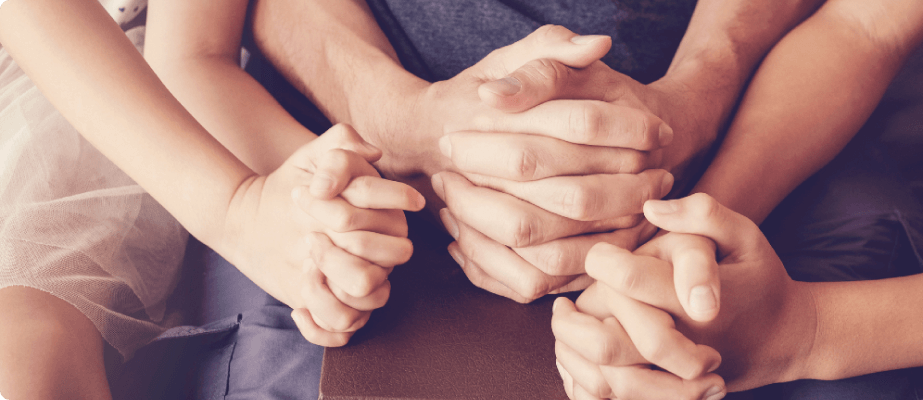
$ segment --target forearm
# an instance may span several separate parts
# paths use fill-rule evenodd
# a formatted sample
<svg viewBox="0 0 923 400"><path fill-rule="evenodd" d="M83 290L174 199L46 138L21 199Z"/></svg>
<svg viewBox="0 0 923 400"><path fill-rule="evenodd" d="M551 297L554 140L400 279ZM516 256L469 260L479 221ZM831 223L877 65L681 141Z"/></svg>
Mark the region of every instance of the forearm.
<svg viewBox="0 0 923 400"><path fill-rule="evenodd" d="M842 3L831 2L787 35L768 55L754 77L718 153L694 191L708 193L727 206L759 223L791 190L832 159L858 131L876 106L888 85L917 41L918 32L908 28L890 38L874 37L859 21L842 14Z"/></svg>
<svg viewBox="0 0 923 400"><path fill-rule="evenodd" d="M291 117L260 84L239 67L240 44L247 5L246 1L228 1L221 4L208 2L156 0L150 1L145 46L145 57L164 83L193 116L223 145L250 168L261 174L268 174L277 168L299 147L316 137ZM211 16L208 20L202 21L202 15Z"/></svg>
<svg viewBox="0 0 923 400"><path fill-rule="evenodd" d="M923 328L923 274L908 277L856 282L816 283L811 284L817 308L818 321L816 338L810 357L806 362L802 378L831 380L840 379L876 372L923 365L923 343L920 338Z"/></svg>
<svg viewBox="0 0 923 400"><path fill-rule="evenodd" d="M349 123L367 140L384 151L382 162L387 164L393 161L411 165L418 163L412 151L416 146L405 143L398 145L391 142L410 140L413 133L399 128L407 122L390 110L410 109L411 100L427 83L408 72L401 66L393 49L363 0L323 0L307 1L285 0L267 1L258 1L253 8L253 32L259 47L285 77L297 87L335 123ZM398 171L402 176L420 172L409 166L409 170Z"/></svg>
<svg viewBox="0 0 923 400"><path fill-rule="evenodd" d="M150 193L193 234L206 242L219 238L227 207L236 190L253 174L205 131L168 92L114 22L95 0L10 0L0 10L0 41L66 119L97 148Z"/></svg>
<svg viewBox="0 0 923 400"><path fill-rule="evenodd" d="M707 0L698 2L690 23L670 66L664 80L678 83L686 90L695 93L705 112L700 113L699 133L711 142L728 118L753 70L762 58L783 35L814 10L824 0L794 0L772 1L734 0Z"/></svg>

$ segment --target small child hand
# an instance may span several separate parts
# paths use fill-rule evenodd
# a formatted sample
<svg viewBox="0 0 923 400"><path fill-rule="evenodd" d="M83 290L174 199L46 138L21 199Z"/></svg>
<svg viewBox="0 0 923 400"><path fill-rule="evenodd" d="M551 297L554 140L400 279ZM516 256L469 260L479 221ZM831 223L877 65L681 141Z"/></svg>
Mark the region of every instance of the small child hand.
<svg viewBox="0 0 923 400"><path fill-rule="evenodd" d="M317 139L299 149L276 171L266 177L258 177L232 205L233 219L229 210L229 236L237 248L229 248L229 253L237 256L229 260L263 289L294 309L292 316L305 338L313 343L326 346L342 346L367 321L371 311L384 305L391 292L387 277L393 267L408 261L413 247L407 237L407 224L402 210L417 211L424 207L424 198L410 186L381 178L371 163L380 158L380 151L366 143L347 125L337 125Z"/></svg>

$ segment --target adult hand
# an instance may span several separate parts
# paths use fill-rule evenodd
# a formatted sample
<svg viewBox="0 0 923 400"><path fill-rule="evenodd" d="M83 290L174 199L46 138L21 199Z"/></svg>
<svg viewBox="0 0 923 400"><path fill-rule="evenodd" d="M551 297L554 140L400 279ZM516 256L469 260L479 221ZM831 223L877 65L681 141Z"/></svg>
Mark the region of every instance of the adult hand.
<svg viewBox="0 0 923 400"><path fill-rule="evenodd" d="M672 188L673 176L661 170L642 172L651 157L630 147L649 149L659 147L661 130L669 130L658 118L644 111L638 111L633 118L643 120L629 136L647 138L634 145L614 136L608 139L588 138L585 133L570 131L572 143L531 135L494 132L463 136L456 153L454 135L439 140L440 151L448 158L441 161L499 157L508 161L503 169L515 175L548 178L533 182L499 180L485 174L467 173L462 176L448 172L432 174L433 190L449 207L440 213L448 231L461 240L449 249L475 285L525 303L545 294L585 288L590 282L583 273L583 259L591 244L604 239L633 249L648 229L640 228L623 232L612 231L638 225L642 201L663 196ZM478 64L449 81L434 84L429 93L474 93L472 85L486 82L533 59L552 55L577 68L592 63L607 51L611 41L605 37L580 37L562 27L545 26L520 42L496 51ZM444 119L443 131L467 121L456 116L474 112L491 114L503 119L504 112L491 109L475 98L475 105L454 109L452 118ZM532 157L539 152L552 159L578 160L551 171L529 171ZM496 140L534 150L501 154L490 150ZM582 176L562 177L561 167ZM612 162L612 155L628 154ZM455 165L444 165L439 168L454 169ZM595 145L623 146L618 149ZM619 172L641 172L636 174L615 174ZM438 99L426 103L439 104Z"/></svg>
<svg viewBox="0 0 923 400"><path fill-rule="evenodd" d="M691 88L682 71L669 73L663 78L646 86L596 60L580 69L549 58L530 61L504 78L481 85L479 95L483 102L493 107L460 125L452 125L452 158L460 171L510 180L535 180L551 176L592 173L636 173L644 169L663 168L675 175L684 187L693 172L689 168L709 150L723 121L723 108L710 108L707 98ZM491 138L489 142L475 144L471 139L484 136L478 132L527 133L554 140L526 144L501 137ZM508 160L520 161L513 166ZM504 157L494 156L500 154L513 155ZM587 150L587 145L597 146Z"/></svg>
<svg viewBox="0 0 923 400"><path fill-rule="evenodd" d="M728 389L735 391L795 379L808 359L815 335L816 321L813 297L807 284L791 281L780 261L756 225L746 218L722 206L707 195L697 194L687 198L663 202L647 202L644 215L653 223L672 232L649 242L632 254L604 245L594 248L588 258L587 272L599 280L601 296L598 302L611 314L616 306L610 299L627 298L642 302L674 316L677 329L694 342L712 346L723 355L723 363L717 371L727 382ZM601 347L626 345L630 342L623 338L597 342ZM619 320L623 326L644 329L645 325ZM717 277L720 277L720 313L718 302ZM653 328L655 324L650 322L646 328ZM709 296L706 291L713 291L715 296Z"/></svg>
<svg viewBox="0 0 923 400"><path fill-rule="evenodd" d="M414 211L422 209L424 201L421 195L407 185L382 179L371 165L380 155L380 151L367 144L349 126L337 125L322 136L299 149L276 171L266 177L255 177L238 192L229 208L225 236L218 253L229 255L229 260L258 285L276 298L295 309L292 316L305 338L316 344L327 346L343 346L354 332L366 323L371 311L384 305L391 293L387 277L394 266L406 262L411 255L412 246L407 237L407 224L402 210Z"/></svg>

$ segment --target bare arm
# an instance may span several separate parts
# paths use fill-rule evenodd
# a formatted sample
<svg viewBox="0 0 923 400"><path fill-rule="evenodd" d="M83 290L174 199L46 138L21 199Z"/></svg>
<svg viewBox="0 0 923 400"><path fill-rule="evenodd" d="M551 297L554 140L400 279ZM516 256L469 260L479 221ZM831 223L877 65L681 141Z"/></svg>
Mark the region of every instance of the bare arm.
<svg viewBox="0 0 923 400"><path fill-rule="evenodd" d="M240 0L219 3L207 2L162 0L150 2L145 48L145 57L177 99L227 148L257 173L267 174L278 168L296 149L317 136L296 122L254 79L239 67L240 45L248 1Z"/></svg>
<svg viewBox="0 0 923 400"><path fill-rule="evenodd" d="M233 196L254 174L206 132L170 94L110 17L95 0L37 0L21 1L13 0L5 3L0 11L0 41L60 112L96 147L146 189L194 235L207 244L220 240L227 210Z"/></svg>
<svg viewBox="0 0 923 400"><path fill-rule="evenodd" d="M908 9L901 15L874 4L854 5L847 1L832 1L786 36L770 53L757 71L715 159L694 190L708 193L727 206L760 223L790 191L833 158L863 125L880 100L886 88L923 34L923 23L917 21L920 11L904 5L893 9Z"/></svg>

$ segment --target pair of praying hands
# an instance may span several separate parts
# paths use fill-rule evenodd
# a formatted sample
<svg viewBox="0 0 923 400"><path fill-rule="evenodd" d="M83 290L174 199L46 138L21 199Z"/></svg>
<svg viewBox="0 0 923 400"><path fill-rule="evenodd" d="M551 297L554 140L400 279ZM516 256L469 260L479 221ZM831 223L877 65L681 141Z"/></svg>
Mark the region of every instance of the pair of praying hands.
<svg viewBox="0 0 923 400"><path fill-rule="evenodd" d="M447 205L439 214L448 232L457 240L447 249L476 286L520 302L530 302L544 295L584 289L593 281L584 272L585 255L595 243L606 242L631 251L657 231L640 217L644 201L663 198L671 191L675 179L667 169L677 168L705 146L691 141L690 127L680 139L658 111L670 107L655 86L645 86L607 67L599 59L608 52L612 40L604 36L579 36L560 26L544 26L519 42L492 52L485 59L451 79L431 85L419 103L431 118L440 119L438 151L445 157L427 168L436 194Z"/></svg>

